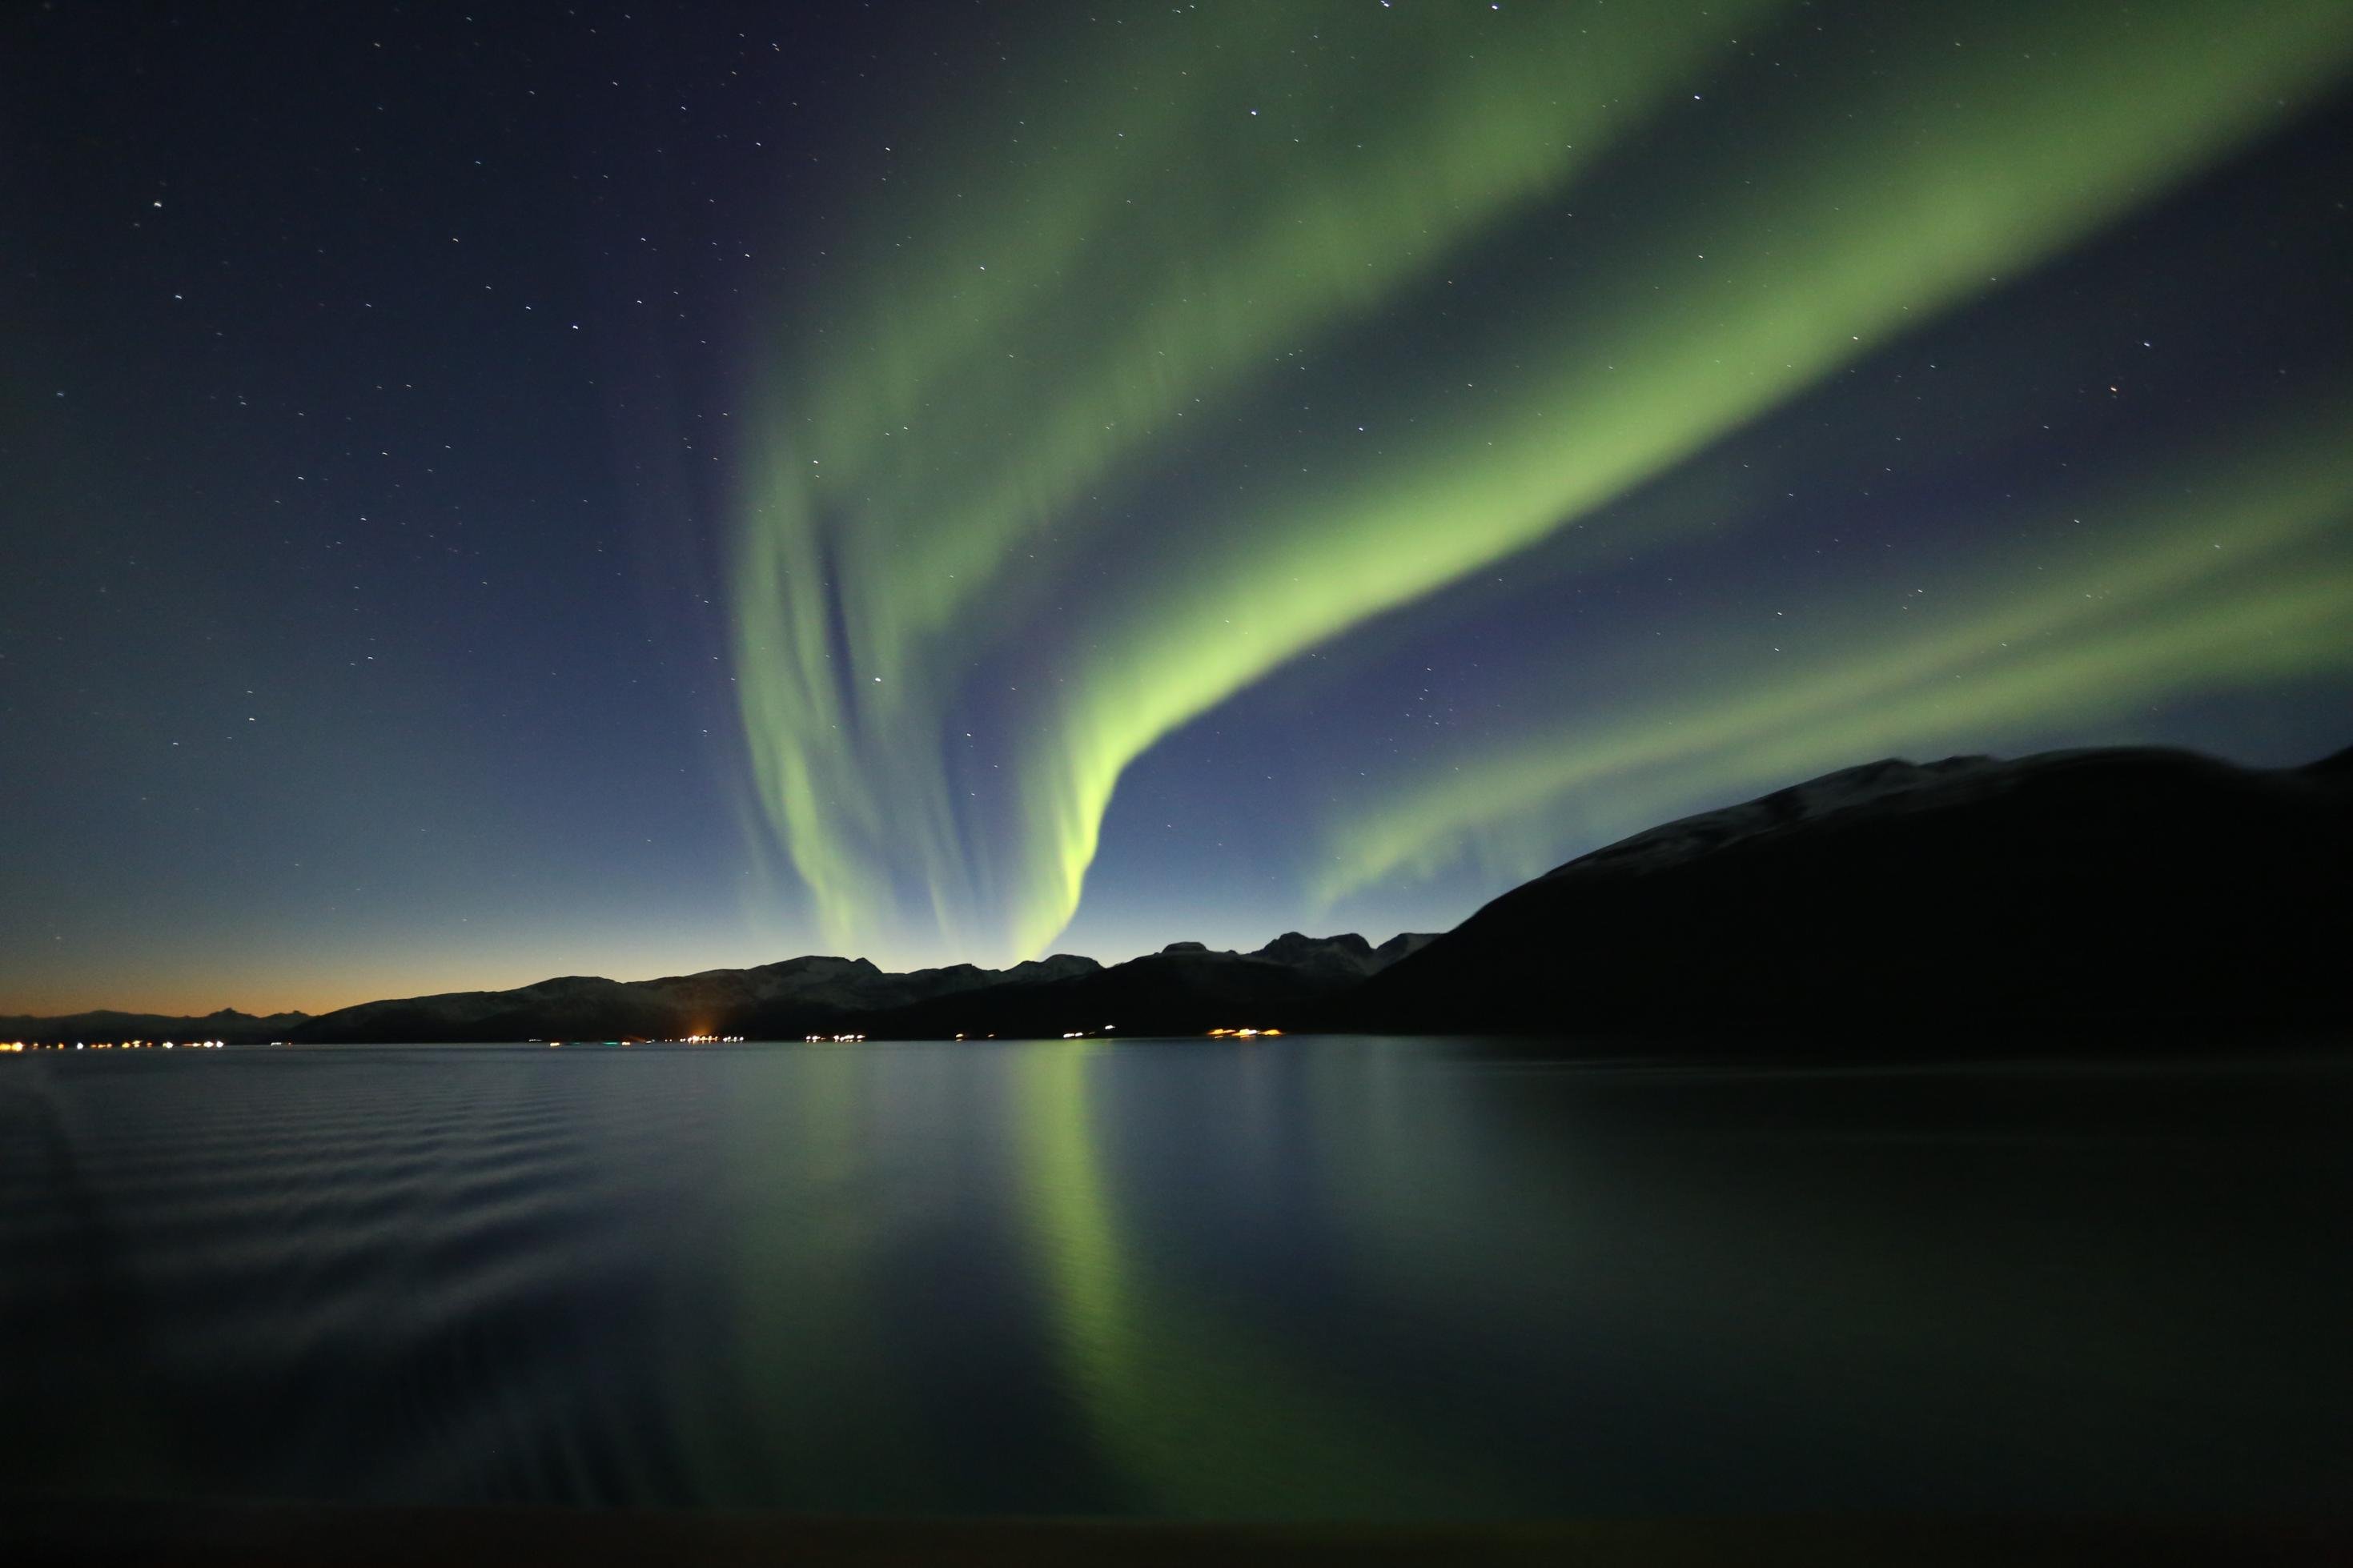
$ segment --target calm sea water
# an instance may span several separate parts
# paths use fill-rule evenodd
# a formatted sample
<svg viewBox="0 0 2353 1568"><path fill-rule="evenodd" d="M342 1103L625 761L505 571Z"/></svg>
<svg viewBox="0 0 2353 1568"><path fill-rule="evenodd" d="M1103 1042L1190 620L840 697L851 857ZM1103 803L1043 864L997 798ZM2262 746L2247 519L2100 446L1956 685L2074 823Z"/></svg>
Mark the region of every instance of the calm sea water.
<svg viewBox="0 0 2353 1568"><path fill-rule="evenodd" d="M356 1048L9 1059L0 1075L0 1491L786 1508L836 1512L1349 1517L1885 1508L2312 1510L2353 1502L2353 1068L2318 1058L1862 1071L1610 1065L1442 1039L1295 1039L1254 1044L1074 1042L611 1049Z"/></svg>

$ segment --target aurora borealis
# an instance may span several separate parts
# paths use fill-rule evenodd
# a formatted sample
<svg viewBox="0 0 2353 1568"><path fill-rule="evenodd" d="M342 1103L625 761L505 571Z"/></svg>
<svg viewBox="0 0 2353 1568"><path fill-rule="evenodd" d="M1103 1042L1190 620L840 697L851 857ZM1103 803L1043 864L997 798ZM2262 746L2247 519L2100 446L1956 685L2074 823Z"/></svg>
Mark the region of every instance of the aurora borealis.
<svg viewBox="0 0 2353 1568"><path fill-rule="evenodd" d="M977 109L987 166L914 176L910 210L887 205L860 300L828 317L828 352L772 404L735 590L739 680L764 801L829 931L853 946L902 944L928 914L952 951L1040 952L1074 916L1122 772L1167 734L1298 657L1551 537L1834 374L2038 265L2269 130L2336 80L2353 47L2340 7L2270 7L2252 23L2193 6L2117 18L2071 7L1956 16L1922 11L1814 48L1808 25L1769 15L1533 7L1508 21L1436 6L1402 20L1323 11L1141 19L1088 102L1014 89ZM1460 857L1462 837L1641 762L1728 752L1706 784L1758 784L1905 742L2060 725L2126 684L2158 694L2342 662L2344 574L2193 591L2225 575L2155 530L2094 567L2168 603L2168 628L2132 627L2123 647L2050 646L2084 618L2040 600L2105 590L2054 586L1873 655L1867 633L1843 639L1836 669L1714 698L1745 718L1672 717L1690 690L1660 692L1630 733L1508 735L1335 824L1324 897ZM2263 490L2217 497L2257 550L2342 521L2352 495L2325 431L2291 487L2327 492L2274 525ZM1873 709L2000 642L2040 638L2032 668L1989 673L1940 724ZM1609 187L1611 149L1647 141L1666 175L1634 201ZM1493 273L1475 303L1437 303L1455 271ZM1715 94L1735 100L1713 135L1690 128ZM1039 111L1048 147L1008 154ZM1620 539L1637 555L1677 520Z"/></svg>
<svg viewBox="0 0 2353 1568"><path fill-rule="evenodd" d="M1652 822L1871 758L2144 741L2292 763L2353 741L2353 15L2344 5L1348 4L722 7L657 20L595 5L554 17L257 7L216 24L47 16L7 23L5 205L24 374L0 410L7 790L0 1008L303 1006L579 972L631 976L839 951L895 966L1080 951L1111 961L1181 937L1251 947L1284 929L1442 930L1514 881Z"/></svg>

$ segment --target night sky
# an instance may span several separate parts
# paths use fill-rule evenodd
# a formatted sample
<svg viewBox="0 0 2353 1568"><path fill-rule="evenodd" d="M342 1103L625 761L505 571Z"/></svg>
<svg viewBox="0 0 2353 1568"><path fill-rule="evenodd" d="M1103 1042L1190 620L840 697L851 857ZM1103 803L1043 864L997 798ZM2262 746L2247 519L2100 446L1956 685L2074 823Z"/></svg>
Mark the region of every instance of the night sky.
<svg viewBox="0 0 2353 1568"><path fill-rule="evenodd" d="M2353 743L2353 5L2282 0L1994 5L1446 3L577 6L53 4L0 15L0 1010L299 1008L585 973L628 978L838 951L895 967L1076 950L1111 961L1181 938L1252 948L1283 930L1442 930L1514 881L1651 823L1872 758L2153 742L2289 764Z"/></svg>

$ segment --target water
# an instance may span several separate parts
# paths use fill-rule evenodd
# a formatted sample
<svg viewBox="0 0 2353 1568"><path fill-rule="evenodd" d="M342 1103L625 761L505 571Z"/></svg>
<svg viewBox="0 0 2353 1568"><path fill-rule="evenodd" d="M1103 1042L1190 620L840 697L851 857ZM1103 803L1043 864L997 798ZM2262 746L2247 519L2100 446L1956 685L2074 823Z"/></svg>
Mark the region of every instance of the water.
<svg viewBox="0 0 2353 1568"><path fill-rule="evenodd" d="M1902 1508L2311 1511L2353 1500L2353 1362L2342 1342L2353 1299L2353 1068L2317 1058L1862 1071L1586 1064L1467 1041L1295 1039L1249 1044L1072 1042L609 1049L391 1047L9 1059L0 1072L0 1492L779 1508L828 1512L1352 1518Z"/></svg>

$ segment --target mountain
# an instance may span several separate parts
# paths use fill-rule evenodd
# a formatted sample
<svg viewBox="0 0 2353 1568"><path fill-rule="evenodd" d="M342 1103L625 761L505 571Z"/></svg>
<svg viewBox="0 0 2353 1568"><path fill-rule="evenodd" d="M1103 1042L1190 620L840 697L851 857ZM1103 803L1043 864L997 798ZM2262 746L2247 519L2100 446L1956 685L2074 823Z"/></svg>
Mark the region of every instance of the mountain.
<svg viewBox="0 0 2353 1568"><path fill-rule="evenodd" d="M1199 942L1182 942L1124 963L1042 984L1004 984L983 991L934 998L878 1016L866 1026L869 1034L898 1037L946 1037L961 1034L1030 1037L1110 1030L1127 1035L1191 1035L1215 1028L1297 1028L1395 962L1435 939L1425 933L1403 933L1377 948L1354 932L1321 939L1290 931L1251 953L1209 950Z"/></svg>
<svg viewBox="0 0 2353 1568"><path fill-rule="evenodd" d="M294 1036L300 1041L323 1043L651 1038L714 1033L777 1037L849 1031L875 1013L1002 984L1038 984L1066 978L1099 968L1092 959L1062 954L996 972L965 965L889 974L864 959L811 955L748 969L711 971L633 983L566 975L509 991L457 993L363 1004L314 1018Z"/></svg>
<svg viewBox="0 0 2353 1568"><path fill-rule="evenodd" d="M723 1034L770 1039L849 1032L884 1037L945 1037L957 1034L1059 1035L1115 1026L1129 1033L1194 1033L1219 1026L1279 1026L1335 998L1432 937L1408 933L1375 948L1359 935L1311 939L1294 931L1253 952L1216 952L1187 942L1107 969L1091 958L1063 953L995 972L965 964L892 974L862 959L809 955L764 966L628 983L569 975L508 991L458 993L364 1003L311 1019L290 1036L302 1043L439 1042L649 1038Z"/></svg>
<svg viewBox="0 0 2353 1568"><path fill-rule="evenodd" d="M1235 1027L1430 1033L1656 1034L1732 1026L1883 1031L1901 1038L2023 1023L2192 1029L2352 1020L2353 749L2302 768L2255 770L2179 751L2116 749L1864 764L1654 827L1567 863L1493 900L1445 936L1404 933L1376 948L1356 933L1317 938L1291 931L1248 953L1183 942L1115 966L1065 953L994 972L965 964L891 974L865 960L826 955L632 983L569 975L520 988L372 1002L313 1018L218 1013L200 1020L93 1013L65 1019L0 1019L0 1038L212 1038L344 1043L858 1034L884 1037L1190 1035Z"/></svg>
<svg viewBox="0 0 2353 1568"><path fill-rule="evenodd" d="M2353 750L2302 768L2253 770L2177 750L2114 749L1864 764L1646 831L1572 861L1508 893L1349 995L1326 1022L1389 1030L1556 1033L1740 1023L1877 1026L1897 1033L2026 1020L2137 1025L2342 1021L2353 1013Z"/></svg>
<svg viewBox="0 0 2353 1568"><path fill-rule="evenodd" d="M297 1011L258 1016L226 1007L199 1017L96 1011L60 1016L0 1016L0 1039L88 1041L218 1039L236 1045L288 1038L310 1016Z"/></svg>

